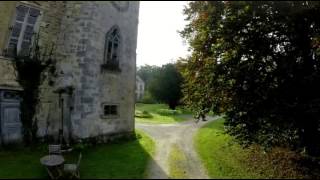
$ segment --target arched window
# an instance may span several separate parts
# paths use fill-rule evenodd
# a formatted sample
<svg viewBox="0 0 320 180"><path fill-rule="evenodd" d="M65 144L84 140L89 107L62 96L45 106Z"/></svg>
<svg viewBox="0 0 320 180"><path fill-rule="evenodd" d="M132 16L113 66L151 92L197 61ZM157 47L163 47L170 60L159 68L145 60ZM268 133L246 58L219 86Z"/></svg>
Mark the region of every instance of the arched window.
<svg viewBox="0 0 320 180"><path fill-rule="evenodd" d="M106 35L105 45L104 64L108 69L119 70L119 59L120 47L121 39L119 29L117 26L113 26L108 32Z"/></svg>

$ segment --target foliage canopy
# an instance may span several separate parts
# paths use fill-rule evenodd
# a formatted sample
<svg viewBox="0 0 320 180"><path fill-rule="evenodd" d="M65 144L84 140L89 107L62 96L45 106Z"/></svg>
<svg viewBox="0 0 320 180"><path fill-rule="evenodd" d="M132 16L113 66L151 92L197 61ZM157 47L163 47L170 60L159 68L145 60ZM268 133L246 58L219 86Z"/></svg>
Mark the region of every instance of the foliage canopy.
<svg viewBox="0 0 320 180"><path fill-rule="evenodd" d="M320 153L320 130L320 85L320 63L319 59L320 51L320 20L318 16L320 12L320 3L307 1L260 1L256 2L250 1L191 1L184 10L184 14L189 22L181 33L190 45L192 53L189 57L179 62L185 82L183 86L184 102L195 110L203 109L225 114L227 131L234 136L244 145L257 143L266 147L283 146L288 146L296 150L304 150L311 155Z"/></svg>
<svg viewBox="0 0 320 180"><path fill-rule="evenodd" d="M163 102L169 105L170 109L175 109L177 105L179 105L180 100L182 96L181 87L182 81L182 77L175 64L166 64L161 67L159 71L155 76L150 83L149 88L149 90L151 94L154 98L160 102Z"/></svg>

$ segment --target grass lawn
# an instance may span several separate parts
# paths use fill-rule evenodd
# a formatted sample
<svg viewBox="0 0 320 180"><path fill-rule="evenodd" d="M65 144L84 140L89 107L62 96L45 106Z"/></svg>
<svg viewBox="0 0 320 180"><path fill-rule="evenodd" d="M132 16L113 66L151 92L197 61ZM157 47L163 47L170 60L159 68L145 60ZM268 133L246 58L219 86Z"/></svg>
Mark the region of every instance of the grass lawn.
<svg viewBox="0 0 320 180"><path fill-rule="evenodd" d="M47 154L45 153L45 148L41 146L42 147L36 147L19 149L1 150L0 151L0 179L29 178L45 178L47 177L47 173L44 168L40 165L40 161L39 160L42 156Z"/></svg>
<svg viewBox="0 0 320 180"><path fill-rule="evenodd" d="M223 118L215 121L200 129L195 136L195 145L204 165L207 169L209 177L214 178L256 178L258 177L255 173L247 171L247 170L242 161L246 156L247 152L244 150L237 144L233 142L231 137L225 134L224 133Z"/></svg>
<svg viewBox="0 0 320 180"><path fill-rule="evenodd" d="M239 179L246 178L300 178L305 178L307 174L306 174L300 170L303 170L297 162L303 157L287 149L281 148L274 148L271 152L264 153L260 147L256 145L247 149L243 149L228 135L224 133L224 121L222 118L208 124L199 130L195 136L194 139L196 149L204 165L208 172L208 175L212 178L235 178Z"/></svg>
<svg viewBox="0 0 320 180"><path fill-rule="evenodd" d="M188 119L186 116L188 116L192 117L192 113L189 111L181 107L177 107L177 109L173 111L174 110L170 110L168 106L164 104L147 104L137 103L136 106L136 113L135 111L136 116L135 118L137 122L150 123L162 124L171 123L175 123L182 122Z"/></svg>
<svg viewBox="0 0 320 180"><path fill-rule="evenodd" d="M113 178L144 178L147 165L148 162L154 152L154 142L142 132L138 131L137 133L138 139L130 141L103 145L98 145L94 147L83 148L82 153L83 157L81 162L80 169L81 178L106 178L104 179ZM48 178L45 168L40 165L39 159L43 156L47 154L47 150L45 146L37 147L11 150L0 150L0 179L7 178L7 179L18 178ZM78 156L78 152L74 152L65 156L67 163L75 163Z"/></svg>

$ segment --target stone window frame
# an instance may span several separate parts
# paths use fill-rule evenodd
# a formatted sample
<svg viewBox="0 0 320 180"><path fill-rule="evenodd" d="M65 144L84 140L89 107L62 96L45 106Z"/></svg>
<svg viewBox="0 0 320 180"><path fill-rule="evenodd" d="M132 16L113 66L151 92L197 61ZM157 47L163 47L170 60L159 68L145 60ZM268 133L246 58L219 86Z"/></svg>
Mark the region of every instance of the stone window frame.
<svg viewBox="0 0 320 180"><path fill-rule="evenodd" d="M120 116L120 107L119 103L114 103L104 102L106 103L102 103L101 105L102 115L101 113L101 118L106 119L118 119ZM116 108L116 114L105 114L105 107L107 106L115 106Z"/></svg>
<svg viewBox="0 0 320 180"><path fill-rule="evenodd" d="M3 53L5 57L12 57L12 54L8 52L11 38L12 36L13 28L16 22L17 12L17 7L22 6L24 6L28 8L28 12L26 14L22 23L21 31L19 33L17 52L19 53L21 50L21 45L24 40L22 39L25 37L23 37L26 30L26 27L31 24L26 21L28 21L28 17L30 14L30 8L35 9L39 11L39 15L38 15L34 24L33 25L33 33L32 37L30 41L31 44L30 44L29 48L31 48L33 44L33 35L39 32L40 25L41 19L42 21L44 9L39 5L35 5L31 3L27 2L23 2L19 1L21 2L17 2L15 8L16 6L15 12L14 12L12 17L11 18L10 25L8 28L9 30L8 35L6 38L6 42L4 50L4 53Z"/></svg>
<svg viewBox="0 0 320 180"><path fill-rule="evenodd" d="M119 26L115 25L111 27L106 34L105 39L104 52L102 68L107 70L117 72L121 72L120 64L121 58L122 40L121 32ZM117 45L115 50L115 46L113 45Z"/></svg>

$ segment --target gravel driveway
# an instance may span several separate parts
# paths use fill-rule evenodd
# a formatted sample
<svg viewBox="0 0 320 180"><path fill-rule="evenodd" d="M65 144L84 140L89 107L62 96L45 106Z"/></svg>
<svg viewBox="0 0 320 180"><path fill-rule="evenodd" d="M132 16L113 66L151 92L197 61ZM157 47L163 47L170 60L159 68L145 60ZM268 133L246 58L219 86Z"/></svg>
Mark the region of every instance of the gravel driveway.
<svg viewBox="0 0 320 180"><path fill-rule="evenodd" d="M197 129L201 127L207 123L219 118L218 116L212 117L207 117L208 121L196 123L192 116L184 116L190 120L184 122L176 124L147 124L137 123L135 128L142 130L151 136L154 140L156 144L156 152L154 157L149 164L147 173L148 173L147 179L169 179L169 168L168 159L171 148L175 143L184 154L186 158L185 162L182 162L183 165L176 168L183 168L182 170L184 171L187 178L194 179L208 179L207 174L194 148L193 143L193 136Z"/></svg>

